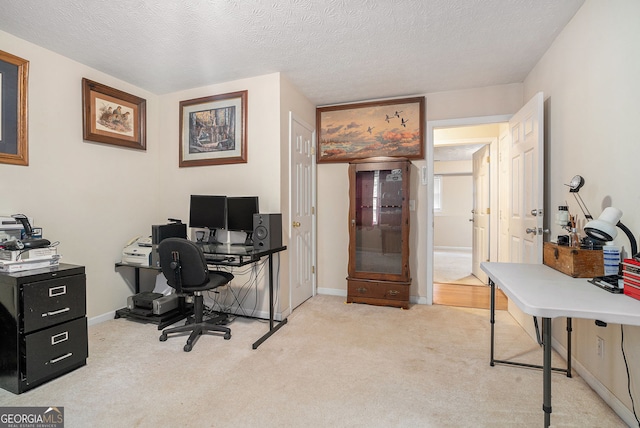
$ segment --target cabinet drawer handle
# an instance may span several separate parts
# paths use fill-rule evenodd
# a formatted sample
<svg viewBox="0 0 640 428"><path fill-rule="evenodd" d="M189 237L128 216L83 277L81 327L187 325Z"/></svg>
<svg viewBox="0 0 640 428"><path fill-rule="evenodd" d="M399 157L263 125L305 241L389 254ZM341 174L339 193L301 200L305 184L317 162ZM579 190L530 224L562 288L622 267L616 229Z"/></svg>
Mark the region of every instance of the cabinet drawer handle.
<svg viewBox="0 0 640 428"><path fill-rule="evenodd" d="M74 354L70 352L62 356L55 359L50 360L50 363L53 364L54 364L70 357Z"/></svg>
<svg viewBox="0 0 640 428"><path fill-rule="evenodd" d="M44 313L43 312L42 317L51 316L61 314L70 311L70 309L71 308L68 307L55 311Z"/></svg>
<svg viewBox="0 0 640 428"><path fill-rule="evenodd" d="M55 345L57 344L65 341L68 340L69 335L67 331L64 332L53 336L51 336L51 345Z"/></svg>
<svg viewBox="0 0 640 428"><path fill-rule="evenodd" d="M389 290L389 295L394 296L398 295L400 292L397 290Z"/></svg>
<svg viewBox="0 0 640 428"><path fill-rule="evenodd" d="M368 290L366 288L362 287L358 288L357 287L357 291L360 293L366 293Z"/></svg>
<svg viewBox="0 0 640 428"><path fill-rule="evenodd" d="M49 289L49 297L54 297L66 294L66 286L64 285L56 287L50 288Z"/></svg>

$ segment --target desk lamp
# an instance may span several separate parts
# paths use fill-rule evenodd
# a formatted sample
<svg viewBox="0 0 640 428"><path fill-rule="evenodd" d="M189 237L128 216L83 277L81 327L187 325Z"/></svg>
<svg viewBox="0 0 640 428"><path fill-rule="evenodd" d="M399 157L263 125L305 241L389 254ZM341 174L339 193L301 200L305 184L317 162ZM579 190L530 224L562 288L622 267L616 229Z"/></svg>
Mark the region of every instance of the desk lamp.
<svg viewBox="0 0 640 428"><path fill-rule="evenodd" d="M585 182L584 177L577 175L572 178L571 182L566 186L570 186L570 193L572 193L584 215L587 220L591 220L594 219L586 207L584 202L578 192L579 192L580 188L584 186Z"/></svg>
<svg viewBox="0 0 640 428"><path fill-rule="evenodd" d="M630 241L632 258L637 256L637 242L630 230L619 221L622 215L622 211L613 207L606 207L603 211L598 219L592 220L587 223L584 228L585 233L594 240L603 241L612 241L617 235L617 227L624 231ZM614 293L623 293L621 286L622 275L613 275L600 277L596 277L588 281L608 291Z"/></svg>
<svg viewBox="0 0 640 428"><path fill-rule="evenodd" d="M630 242L631 248L631 254L633 258L637 253L637 242L630 230L623 224L619 221L622 215L622 211L613 207L606 207L603 211L598 219L589 221L584 227L584 230L587 235L593 239L600 241L612 241L617 235L617 231L616 227L620 228L627 236Z"/></svg>

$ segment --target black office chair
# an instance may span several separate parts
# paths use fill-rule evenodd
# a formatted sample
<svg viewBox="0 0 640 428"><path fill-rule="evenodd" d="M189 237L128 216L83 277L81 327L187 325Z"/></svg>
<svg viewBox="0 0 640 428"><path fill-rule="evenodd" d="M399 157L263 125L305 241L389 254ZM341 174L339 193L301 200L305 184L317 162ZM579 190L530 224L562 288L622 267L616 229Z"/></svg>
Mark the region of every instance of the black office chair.
<svg viewBox="0 0 640 428"><path fill-rule="evenodd" d="M158 247L161 268L169 286L175 289L178 294L194 295L194 322L188 322L183 326L176 327L163 330L159 340L167 341L167 334L192 331L184 347L184 352L189 352L200 335L206 332L224 332L224 340L231 339L231 332L229 328L203 321L204 306L203 291L217 288L228 283L235 277L231 274L223 271L209 272L207 266L203 252L195 243L183 238L167 238L162 240Z"/></svg>

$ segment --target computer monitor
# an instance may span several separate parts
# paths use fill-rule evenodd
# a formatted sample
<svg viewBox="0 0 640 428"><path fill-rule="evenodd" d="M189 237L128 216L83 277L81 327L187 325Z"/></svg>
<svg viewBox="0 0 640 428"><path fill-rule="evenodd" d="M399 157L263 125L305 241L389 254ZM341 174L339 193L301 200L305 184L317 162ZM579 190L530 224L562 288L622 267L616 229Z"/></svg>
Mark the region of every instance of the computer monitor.
<svg viewBox="0 0 640 428"><path fill-rule="evenodd" d="M209 243L218 243L215 234L217 229L227 229L227 200L226 196L199 195L191 195L190 206L189 227L196 228L206 228L210 230Z"/></svg>
<svg viewBox="0 0 640 428"><path fill-rule="evenodd" d="M259 200L257 196L247 196L243 197L227 197L227 230L232 231L245 232L247 235L244 245L253 245L252 239L253 227L253 216L255 213L259 213Z"/></svg>

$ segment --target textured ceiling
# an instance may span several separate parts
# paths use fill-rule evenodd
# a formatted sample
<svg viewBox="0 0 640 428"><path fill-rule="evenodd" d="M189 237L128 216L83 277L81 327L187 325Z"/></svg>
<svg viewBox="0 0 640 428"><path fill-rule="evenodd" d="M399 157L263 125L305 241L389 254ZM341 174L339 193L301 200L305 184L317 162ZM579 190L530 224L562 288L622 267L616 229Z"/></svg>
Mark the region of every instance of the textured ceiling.
<svg viewBox="0 0 640 428"><path fill-rule="evenodd" d="M191 88L280 71L316 105L328 104L521 82L585 0L229 0L1 0L0 5L0 29L157 94L168 93Z"/></svg>

